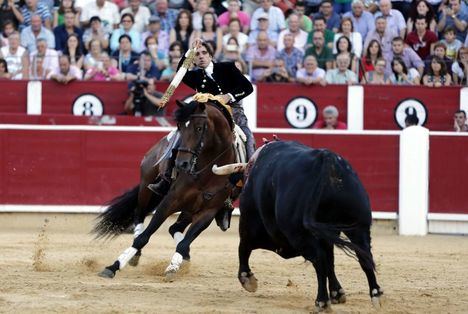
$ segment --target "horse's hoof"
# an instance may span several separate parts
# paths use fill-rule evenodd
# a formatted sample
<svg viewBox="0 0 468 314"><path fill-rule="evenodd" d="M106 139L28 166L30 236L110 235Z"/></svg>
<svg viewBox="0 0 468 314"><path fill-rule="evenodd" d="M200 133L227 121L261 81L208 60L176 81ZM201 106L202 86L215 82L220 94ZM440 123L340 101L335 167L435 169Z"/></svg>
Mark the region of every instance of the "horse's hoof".
<svg viewBox="0 0 468 314"><path fill-rule="evenodd" d="M172 282L174 281L176 277L177 271L174 271L166 270L165 273L164 281L167 282Z"/></svg>
<svg viewBox="0 0 468 314"><path fill-rule="evenodd" d="M346 297L344 289L343 290L342 288L337 291L331 291L330 296L331 302L332 304L336 304L345 303L346 301Z"/></svg>
<svg viewBox="0 0 468 314"><path fill-rule="evenodd" d="M317 313L322 312L329 313L333 312L330 301L316 301L315 304L315 312Z"/></svg>
<svg viewBox="0 0 468 314"><path fill-rule="evenodd" d="M372 304L375 309L379 309L382 308L385 302L385 298L383 294L383 290L381 289L380 288L378 292L376 288L372 291L372 295L371 300Z"/></svg>
<svg viewBox="0 0 468 314"><path fill-rule="evenodd" d="M115 272L109 269L110 268L105 268L104 270L99 273L98 272L98 276L105 278L114 278L115 276Z"/></svg>
<svg viewBox="0 0 468 314"><path fill-rule="evenodd" d="M142 255L137 255L133 256L129 261L128 264L131 266L135 267L139 264L139 260L141 256Z"/></svg>
<svg viewBox="0 0 468 314"><path fill-rule="evenodd" d="M256 291L258 287L258 281L254 275L252 274L254 273L246 273L244 272L240 274L239 279L244 289L250 292L256 292Z"/></svg>

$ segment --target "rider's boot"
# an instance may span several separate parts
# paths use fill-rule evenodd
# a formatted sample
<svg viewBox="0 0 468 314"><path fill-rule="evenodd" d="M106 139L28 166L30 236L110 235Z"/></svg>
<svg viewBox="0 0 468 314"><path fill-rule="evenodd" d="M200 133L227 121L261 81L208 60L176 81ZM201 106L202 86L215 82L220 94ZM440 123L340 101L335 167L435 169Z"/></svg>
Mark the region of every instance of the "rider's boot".
<svg viewBox="0 0 468 314"><path fill-rule="evenodd" d="M169 160L168 165L166 170L163 174L159 174L154 183L148 185L147 188L157 195L160 196L165 196L169 190L172 182L172 174L173 168L175 163L172 157Z"/></svg>

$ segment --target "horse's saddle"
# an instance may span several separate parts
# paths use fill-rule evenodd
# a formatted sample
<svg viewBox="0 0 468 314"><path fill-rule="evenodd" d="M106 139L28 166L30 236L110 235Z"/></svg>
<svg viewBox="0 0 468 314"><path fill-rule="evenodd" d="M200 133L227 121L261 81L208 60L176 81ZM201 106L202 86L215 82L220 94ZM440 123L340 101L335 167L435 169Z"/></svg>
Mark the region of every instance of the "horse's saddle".
<svg viewBox="0 0 468 314"><path fill-rule="evenodd" d="M233 143L236 155L236 162L239 163L246 163L247 161L247 157L246 146L247 138L245 134L241 128L236 124L235 123L233 132L234 138L234 143Z"/></svg>

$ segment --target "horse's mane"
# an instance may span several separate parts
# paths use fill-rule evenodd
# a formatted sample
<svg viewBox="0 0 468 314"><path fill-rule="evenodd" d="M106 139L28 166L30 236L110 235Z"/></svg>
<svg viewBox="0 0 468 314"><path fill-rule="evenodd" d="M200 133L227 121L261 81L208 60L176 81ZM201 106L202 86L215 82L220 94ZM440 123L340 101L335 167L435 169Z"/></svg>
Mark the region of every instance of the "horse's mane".
<svg viewBox="0 0 468 314"><path fill-rule="evenodd" d="M184 123L189 120L191 115L195 112L199 104L199 103L195 101L191 101L191 102L183 106L178 108L174 113L174 118L177 123ZM221 112L226 118L232 130L234 126L231 114L227 111L227 109L216 101L211 101L206 103L206 105L210 105L216 108L221 111Z"/></svg>

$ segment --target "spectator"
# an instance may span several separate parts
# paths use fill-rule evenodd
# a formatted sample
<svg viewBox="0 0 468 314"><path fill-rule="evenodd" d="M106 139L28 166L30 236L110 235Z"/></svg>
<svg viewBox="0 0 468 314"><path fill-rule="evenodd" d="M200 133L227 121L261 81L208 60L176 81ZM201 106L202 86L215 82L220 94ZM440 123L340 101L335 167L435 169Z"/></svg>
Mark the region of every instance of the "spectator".
<svg viewBox="0 0 468 314"><path fill-rule="evenodd" d="M67 41L67 44L63 52L63 54L69 56L71 64L75 66L80 69L83 67L84 58L83 51L80 44L79 39L77 34L70 34Z"/></svg>
<svg viewBox="0 0 468 314"><path fill-rule="evenodd" d="M304 52L306 44L307 44L308 34L299 27L300 24L298 15L294 13L291 13L288 19L288 28L280 32L278 37L277 50L280 51L284 48L284 37L287 33L293 35L294 39L294 47Z"/></svg>
<svg viewBox="0 0 468 314"><path fill-rule="evenodd" d="M296 0L278 0L274 2L274 6L280 8L285 16L286 18L289 14L293 13L293 11L295 7Z"/></svg>
<svg viewBox="0 0 468 314"><path fill-rule="evenodd" d="M176 41L177 42L172 43L169 48L169 58L176 59L177 59L178 62L182 56L185 52L183 49L182 45L180 42Z"/></svg>
<svg viewBox="0 0 468 314"><path fill-rule="evenodd" d="M172 43L176 41L181 42L185 51L189 49L190 40L193 30L192 26L191 13L185 9L181 9L177 17L175 28L170 30L169 37L169 42Z"/></svg>
<svg viewBox="0 0 468 314"><path fill-rule="evenodd" d="M459 49L463 46L462 42L455 37L455 30L451 27L447 27L444 32L444 39L440 41L447 46L446 53L447 58L454 60L456 59L457 53Z"/></svg>
<svg viewBox="0 0 468 314"><path fill-rule="evenodd" d="M158 43L156 38L151 36L146 38L145 43L145 50L142 52L148 52L151 56L153 61L157 68L161 71L168 66L168 58L166 53L158 48Z"/></svg>
<svg viewBox="0 0 468 314"><path fill-rule="evenodd" d="M36 40L40 38L45 38L47 42L48 48L55 49L55 38L53 33L48 29L42 26L41 21L41 17L37 15L33 15L31 18L31 25L23 29L21 33L21 45L27 49L31 53L36 50Z"/></svg>
<svg viewBox="0 0 468 314"><path fill-rule="evenodd" d="M250 16L245 12L241 10L241 2L238 0L228 0L228 10L220 15L217 22L223 32L227 34L228 30L229 21L233 19L237 19L240 21L242 32L246 34L249 32L250 20Z"/></svg>
<svg viewBox="0 0 468 314"><path fill-rule="evenodd" d="M214 52L214 56L217 60L219 58L222 52L223 41L223 35L221 29L217 27L216 18L213 12L206 12L203 16L202 22L202 26L201 30L192 32L192 36L191 41L192 41L196 38L200 38L205 41L212 41L214 44L213 50Z"/></svg>
<svg viewBox="0 0 468 314"><path fill-rule="evenodd" d="M444 61L435 55L431 60L431 65L429 70L427 74L423 76L423 85L431 87L435 87L450 86L451 84L451 76L447 72L446 65Z"/></svg>
<svg viewBox="0 0 468 314"><path fill-rule="evenodd" d="M254 12L254 11L260 7L260 1L258 0L244 0L240 3L242 3L242 7L246 14L247 13L250 17Z"/></svg>
<svg viewBox="0 0 468 314"><path fill-rule="evenodd" d="M43 38L39 38L36 43L36 51L30 54L30 77L33 79L45 79L49 73L53 71L59 67L58 59L59 55L57 51L53 49L47 48L47 41Z"/></svg>
<svg viewBox="0 0 468 314"><path fill-rule="evenodd" d="M9 35L13 33L15 30L15 25L12 20L5 20L3 23L2 27L2 31L0 35L0 47L7 46L8 44L8 39Z"/></svg>
<svg viewBox="0 0 468 314"><path fill-rule="evenodd" d="M448 27L454 28L456 32L456 38L462 41L466 38L467 32L468 14L462 11L461 6L461 0L449 0L450 5L444 8L439 14L438 30L441 34Z"/></svg>
<svg viewBox="0 0 468 314"><path fill-rule="evenodd" d="M422 75L424 70L424 63L421 59L416 53L415 51L410 48L404 46L403 38L397 37L392 40L392 51L386 57L387 60L391 60L395 57L400 57L405 63L408 69L413 68L417 69L420 75ZM390 68L388 65L386 73L392 73Z"/></svg>
<svg viewBox="0 0 468 314"><path fill-rule="evenodd" d="M176 21L179 11L171 8L168 8L168 1L166 0L156 0L155 4L156 10L154 14L154 16L158 17L160 20L161 26L161 30L165 31L168 35L169 34L171 30L175 27Z"/></svg>
<svg viewBox="0 0 468 314"><path fill-rule="evenodd" d="M294 36L291 34L286 34L283 39L284 47L281 51L278 52L277 57L278 58L283 60L288 73L290 77L295 78L297 70L301 67L302 60L304 59L304 53L300 50L294 46Z"/></svg>
<svg viewBox="0 0 468 314"><path fill-rule="evenodd" d="M377 60L383 57L382 50L381 46L377 40L373 39L374 40L371 40L366 50L366 54L362 57L360 65L361 65L360 70L360 74L365 73L376 70L375 69L375 67Z"/></svg>
<svg viewBox="0 0 468 314"><path fill-rule="evenodd" d="M358 32L361 36L362 42L366 38L367 34L375 29L375 22L374 18L372 14L364 10L365 8L362 0L353 0L351 5L353 10L344 14L343 13L343 18L349 18L352 22L354 31Z"/></svg>
<svg viewBox="0 0 468 314"><path fill-rule="evenodd" d="M320 31L323 33L324 37L324 45L331 49L332 50L333 49L333 45L334 37L335 33L332 31L326 28L326 21L324 17L318 16L314 18L314 31ZM313 43L313 34L312 31L309 35L307 42L307 47L310 47Z"/></svg>
<svg viewBox="0 0 468 314"><path fill-rule="evenodd" d="M281 59L275 59L273 63L273 67L269 69L267 69L264 73L265 77L259 80L260 81L279 83L285 83L289 82L294 81L294 78L290 76L286 68L283 60Z"/></svg>
<svg viewBox="0 0 468 314"><path fill-rule="evenodd" d="M306 32L309 33L313 30L313 24L311 18L305 14L306 10L305 2L301 1L297 1L293 12L299 17L299 27ZM288 22L287 19L286 22Z"/></svg>
<svg viewBox="0 0 468 314"><path fill-rule="evenodd" d="M353 84L357 83L357 79L356 74L348 69L350 65L351 61L348 55L342 54L337 56L337 60L336 61L337 65L336 69L327 70L326 75L326 79L327 83L334 84Z"/></svg>
<svg viewBox="0 0 468 314"><path fill-rule="evenodd" d="M89 68L97 66L97 63L100 62L102 53L103 51L101 43L98 39L92 39L89 44L89 50L87 54L85 55L83 67L86 72Z"/></svg>
<svg viewBox="0 0 468 314"><path fill-rule="evenodd" d="M391 0L392 8L393 8L397 11L398 11L402 14L404 21L407 21L409 17L409 14L411 10L411 5L413 0Z"/></svg>
<svg viewBox="0 0 468 314"><path fill-rule="evenodd" d="M396 31L392 29L387 31L387 20L383 17L378 17L375 22L376 27L373 31L369 32L366 38L364 45L364 49L368 49L367 48L372 40L377 40L382 50L383 55L386 55L390 53L392 48L392 42L393 38L397 37Z"/></svg>
<svg viewBox="0 0 468 314"><path fill-rule="evenodd" d="M304 58L304 64L303 68L299 69L296 74L296 82L301 83L308 86L313 84L325 86L326 84L325 76L326 74L324 70L318 67L317 59L312 55L310 55Z"/></svg>
<svg viewBox="0 0 468 314"><path fill-rule="evenodd" d="M0 58L4 59L7 63L8 70L13 80L27 79L29 70L28 54L25 48L20 45L20 37L18 32L14 31L8 38L9 45L4 47L0 48Z"/></svg>
<svg viewBox="0 0 468 314"><path fill-rule="evenodd" d="M122 80L123 78L119 71L116 67L112 65L112 61L108 54L104 52L105 53L101 53L101 57L100 61L93 66L89 67L84 76L84 80L103 81L115 81Z"/></svg>
<svg viewBox="0 0 468 314"><path fill-rule="evenodd" d="M155 82L152 78L143 83L143 82L136 86L132 87L129 97L125 102L125 110L128 114L132 114L136 116L159 116L164 115L164 111L159 108L161 103L161 99L162 95L155 90Z"/></svg>
<svg viewBox="0 0 468 314"><path fill-rule="evenodd" d="M134 21L133 30L140 34L144 32L146 28L149 23L149 19L151 15L150 9L141 4L141 0L129 0L129 6L121 11L121 18L126 14L130 14L134 17Z"/></svg>
<svg viewBox="0 0 468 314"><path fill-rule="evenodd" d="M6 61L2 58L0 58L0 80L3 79L11 79L11 75L8 71L8 66Z"/></svg>
<svg viewBox="0 0 468 314"><path fill-rule="evenodd" d="M69 11L64 14L64 22L60 25L54 28L53 32L55 37L55 49L60 51L64 51L69 35L72 34L76 34L79 42L79 45L82 46L82 39L83 31L79 28L75 26L75 12Z"/></svg>
<svg viewBox="0 0 468 314"><path fill-rule="evenodd" d="M468 132L468 126L466 123L466 112L463 110L457 110L454 114L454 123L453 130L456 132Z"/></svg>
<svg viewBox="0 0 468 314"><path fill-rule="evenodd" d="M117 28L120 20L120 16L118 6L112 2L104 0L95 0L88 3L87 5L83 7L81 16L80 17L80 21L83 27L88 27L90 23L91 18L95 16L99 16L106 33L110 33Z"/></svg>
<svg viewBox="0 0 468 314"><path fill-rule="evenodd" d="M362 53L362 46L363 40L360 33L354 31L352 19L344 17L340 22L339 31L338 33L334 35L334 42L333 47L334 45L333 53L338 53L337 48L337 40L343 36L347 37L350 42L351 52L358 58L360 58Z"/></svg>
<svg viewBox="0 0 468 314"><path fill-rule="evenodd" d="M142 49L140 44L142 43L140 33L134 30L133 27L135 21L133 15L130 13L126 13L122 15L120 22L120 27L112 32L110 40L110 48L111 52L115 52L119 47L119 38L124 34L128 35L131 39L132 45L131 45L133 52L140 53Z"/></svg>
<svg viewBox="0 0 468 314"><path fill-rule="evenodd" d="M404 38L406 33L406 23L404 18L401 12L392 8L392 2L389 0L381 0L379 5L380 9L380 12L375 13L375 19L381 16L385 18L387 22L386 27L387 31L391 30L395 30L400 37Z"/></svg>
<svg viewBox="0 0 468 314"><path fill-rule="evenodd" d="M23 23L24 19L20 9L14 0L4 0L2 5L0 7L0 20L2 23L3 28L4 28L7 21L10 21L13 25L13 29L18 29L20 23Z"/></svg>
<svg viewBox="0 0 468 314"><path fill-rule="evenodd" d="M73 25L76 27L80 27L80 22L81 8L75 8L73 0L61 0L58 9L54 10L53 15L53 22L52 24L54 29L59 26L64 24L65 22L65 15L67 12L71 12L74 14L74 18Z"/></svg>
<svg viewBox="0 0 468 314"><path fill-rule="evenodd" d="M311 55L315 57L318 63L319 68L326 70L333 69L333 61L334 59L332 51L329 47L325 46L325 42L324 35L323 31L315 30L311 33L312 37L313 45L306 50L305 56Z"/></svg>
<svg viewBox="0 0 468 314"><path fill-rule="evenodd" d="M318 12L320 8L321 0L305 0L305 15L310 16L311 16Z"/></svg>
<svg viewBox="0 0 468 314"><path fill-rule="evenodd" d="M373 71L366 72L364 76L361 81L362 84L385 85L390 83L389 76L385 73L386 65L386 60L383 58L379 58L376 63L375 68L375 70Z"/></svg>
<svg viewBox="0 0 468 314"><path fill-rule="evenodd" d="M379 9L379 0L363 0L365 11L370 12L368 13L375 14Z"/></svg>
<svg viewBox="0 0 468 314"><path fill-rule="evenodd" d="M453 78L454 84L463 85L467 85L468 69L468 47L463 47L458 51L458 55L457 59L452 65Z"/></svg>
<svg viewBox="0 0 468 314"><path fill-rule="evenodd" d="M437 56L438 57L445 62L446 68L449 74L452 75L452 71L451 70L453 62L453 60L452 60L446 56L446 48L445 44L441 42L437 42L434 46L434 53L424 60L425 68L424 72L427 73L429 70L431 64L431 60L433 56Z"/></svg>
<svg viewBox="0 0 468 314"><path fill-rule="evenodd" d="M262 78L266 77L265 72L273 67L273 62L275 59L276 51L273 47L268 44L268 36L266 32L262 30L258 35L256 44L249 47L246 53L246 60L250 63L252 70L251 77L253 81L257 81L262 79Z"/></svg>
<svg viewBox="0 0 468 314"><path fill-rule="evenodd" d="M108 39L109 35L105 29L102 25L101 20L98 16L93 16L90 20L90 27L86 29L83 35L82 40L85 47L88 51L90 48L90 42L93 40L97 40L100 42L102 49L107 49L109 45L109 41Z"/></svg>
<svg viewBox="0 0 468 314"><path fill-rule="evenodd" d="M163 81L171 82L177 72L178 62L179 64L180 57L176 58L170 58L170 65L163 70L161 74L160 80Z"/></svg>
<svg viewBox="0 0 468 314"><path fill-rule="evenodd" d="M344 36L342 36L337 40L336 44L336 48L337 54L335 54L335 58L339 55L343 54L348 56L351 61L349 67L350 70L356 73L357 73L357 64L358 60L355 55L352 51L352 46L351 42L348 37Z"/></svg>
<svg viewBox="0 0 468 314"><path fill-rule="evenodd" d="M33 16L39 16L41 24L43 24L47 29L51 29L52 24L50 19L52 18L51 13L49 9L46 5L41 2L38 2L38 0L25 0L25 4L21 8L21 12L23 19L22 25L25 27L31 26Z"/></svg>
<svg viewBox="0 0 468 314"><path fill-rule="evenodd" d="M264 13L268 13L269 25L269 30L278 33L286 28L285 22L285 18L283 13L279 7L273 6L273 0L260 0L260 7L255 10L251 18L251 22L250 29L254 30L258 28L258 17Z"/></svg>
<svg viewBox="0 0 468 314"><path fill-rule="evenodd" d="M50 72L47 78L55 81L62 84L67 84L74 80L81 80L82 74L80 70L74 66L70 64L69 56L63 55L59 57L59 67Z"/></svg>
<svg viewBox="0 0 468 314"><path fill-rule="evenodd" d="M138 54L133 51L131 47L131 42L132 44L131 38L125 34L120 36L119 41L119 49L113 52L111 56L113 59L117 61L119 71L123 73L128 72L130 66L138 60Z"/></svg>
<svg viewBox="0 0 468 314"><path fill-rule="evenodd" d="M322 17L325 19L326 23L326 28L336 33L338 30L340 22L340 16L335 12L334 11L333 4L332 0L323 0L320 5L320 7L319 12L314 15L314 20L318 17Z"/></svg>
<svg viewBox="0 0 468 314"><path fill-rule="evenodd" d="M163 30L161 28L161 21L159 17L157 16L150 16L149 21L148 30L144 33L142 34L142 38L143 42L149 37L151 36L156 38L157 40L158 45L158 49L162 51L167 55L169 50L169 34Z"/></svg>
<svg viewBox="0 0 468 314"><path fill-rule="evenodd" d="M351 6L352 0L334 0L333 4L334 10L335 13L341 16L342 15L347 12L351 11L352 7Z"/></svg>
<svg viewBox="0 0 468 314"><path fill-rule="evenodd" d="M216 15L211 11L210 10L210 6L211 0L197 0L195 4L194 10L195 9L196 9L192 14L192 25L193 29L197 31L201 31L202 27L203 17L205 13L212 13L214 18L215 24L216 22Z"/></svg>
<svg viewBox="0 0 468 314"><path fill-rule="evenodd" d="M137 62L133 63L129 68L125 76L125 80L131 81L142 78L153 79L157 80L161 77L161 73L157 67L154 63L151 56L149 52L143 52Z"/></svg>
<svg viewBox="0 0 468 314"><path fill-rule="evenodd" d="M417 0L412 4L407 24L407 34L411 33L415 29L414 25L418 16L424 16L428 29L435 33L437 24L435 19L435 15L434 11L432 7L427 0Z"/></svg>
<svg viewBox="0 0 468 314"><path fill-rule="evenodd" d="M269 43L274 47L276 47L278 42L278 38L279 34L275 31L270 30L269 27L269 17L267 13L263 13L263 14L258 15L258 20L257 29L252 29L249 34L248 39L248 44L251 45L255 44L258 36L258 33L262 31L266 31L268 35L269 39Z"/></svg>
<svg viewBox="0 0 468 314"><path fill-rule="evenodd" d="M241 32L240 33L241 26L240 21L237 19L232 19L229 23L229 29L228 33L223 36L223 45L226 45L227 41L232 37L234 37L237 41L239 45L241 54L242 52L243 54L245 50L248 42L249 37L245 34Z"/></svg>
<svg viewBox="0 0 468 314"><path fill-rule="evenodd" d="M220 60L223 61L229 61L233 62L238 60L242 60L242 58L240 52L240 48L236 38L232 37L231 37L223 48L223 51L221 57L220 55Z"/></svg>
<svg viewBox="0 0 468 314"><path fill-rule="evenodd" d="M422 60L426 59L430 55L433 50L434 45L438 40L437 35L432 31L427 29L427 24L425 16L418 16L415 20L415 30L408 34L405 43L411 48L415 51Z"/></svg>
<svg viewBox="0 0 468 314"><path fill-rule="evenodd" d="M389 77L391 84L396 85L420 85L420 76L418 71L414 69L408 70L403 60L399 57L395 57L391 63L392 73Z"/></svg>
<svg viewBox="0 0 468 314"><path fill-rule="evenodd" d="M339 111L338 110L335 106L331 105L326 107L322 110L323 120L318 120L313 126L314 129L332 129L343 130L347 129L347 124L338 120L339 115Z"/></svg>

